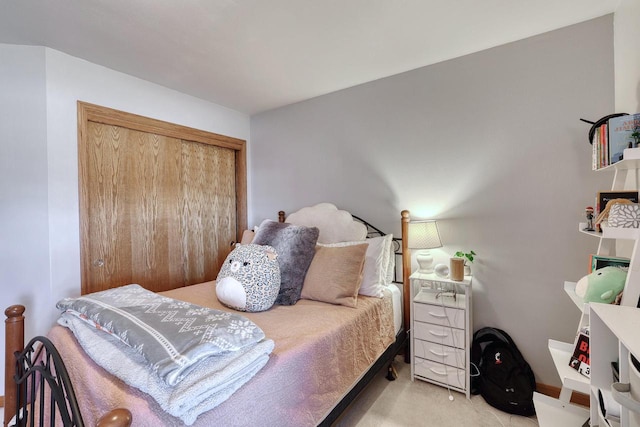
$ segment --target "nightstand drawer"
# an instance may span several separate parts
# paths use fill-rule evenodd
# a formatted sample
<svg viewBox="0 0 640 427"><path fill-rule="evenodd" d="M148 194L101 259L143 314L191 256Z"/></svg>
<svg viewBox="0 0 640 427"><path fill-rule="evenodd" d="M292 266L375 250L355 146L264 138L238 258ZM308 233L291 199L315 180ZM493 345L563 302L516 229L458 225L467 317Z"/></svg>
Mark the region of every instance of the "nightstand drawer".
<svg viewBox="0 0 640 427"><path fill-rule="evenodd" d="M443 326L418 322L414 322L414 326L413 335L414 339L418 339L454 347L465 348L465 331L461 329L454 329Z"/></svg>
<svg viewBox="0 0 640 427"><path fill-rule="evenodd" d="M423 359L415 358L415 375L425 378L462 389L466 389L465 371L464 370L452 367L446 365Z"/></svg>
<svg viewBox="0 0 640 427"><path fill-rule="evenodd" d="M463 369L465 368L465 351L464 349L447 346L440 344L416 339L413 341L415 357L426 359Z"/></svg>
<svg viewBox="0 0 640 427"><path fill-rule="evenodd" d="M437 305L414 303L414 319L417 321L453 327L456 328L464 329L465 325L465 310Z"/></svg>

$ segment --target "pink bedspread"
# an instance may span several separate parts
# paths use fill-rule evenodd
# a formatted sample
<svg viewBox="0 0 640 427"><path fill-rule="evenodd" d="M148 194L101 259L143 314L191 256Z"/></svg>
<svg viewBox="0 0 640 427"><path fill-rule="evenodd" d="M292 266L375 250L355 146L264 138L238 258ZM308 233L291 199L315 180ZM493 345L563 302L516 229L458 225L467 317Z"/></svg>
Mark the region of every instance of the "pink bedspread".
<svg viewBox="0 0 640 427"><path fill-rule="evenodd" d="M383 299L359 296L357 309L301 299L295 306L276 306L265 312L244 314L262 328L266 336L275 341L275 347L266 366L252 379L218 407L199 416L195 426L313 426L320 422L360 377L395 339L390 295L387 291ZM55 326L48 335L59 350L70 374L78 398L85 423L91 425L104 413L116 407L127 407L133 414L134 426L181 426L181 421L165 413L154 400L147 395L123 383L95 364L81 349L70 331L60 326ZM221 310L229 310L216 299L214 282L208 282L162 293L170 297Z"/></svg>

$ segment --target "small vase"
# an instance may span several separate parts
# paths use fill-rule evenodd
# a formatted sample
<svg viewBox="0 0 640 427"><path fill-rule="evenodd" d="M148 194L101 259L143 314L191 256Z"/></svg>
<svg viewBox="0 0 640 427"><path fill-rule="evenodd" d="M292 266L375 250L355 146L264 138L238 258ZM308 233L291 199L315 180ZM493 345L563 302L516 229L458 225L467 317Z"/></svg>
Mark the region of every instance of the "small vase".
<svg viewBox="0 0 640 427"><path fill-rule="evenodd" d="M462 258L454 257L450 259L450 267L449 271L450 279L456 281L460 281L464 280L464 261Z"/></svg>
<svg viewBox="0 0 640 427"><path fill-rule="evenodd" d="M471 274L471 269L470 265L466 264L464 266L464 275L466 276L470 276Z"/></svg>

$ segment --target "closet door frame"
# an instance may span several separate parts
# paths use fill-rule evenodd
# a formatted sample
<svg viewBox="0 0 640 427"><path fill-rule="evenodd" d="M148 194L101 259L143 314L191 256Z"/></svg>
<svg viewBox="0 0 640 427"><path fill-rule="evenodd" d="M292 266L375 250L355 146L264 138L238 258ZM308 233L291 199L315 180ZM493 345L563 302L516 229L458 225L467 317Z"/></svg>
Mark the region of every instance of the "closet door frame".
<svg viewBox="0 0 640 427"><path fill-rule="evenodd" d="M89 274L92 262L89 258L87 237L89 224L88 212L89 208L88 204L89 172L86 167L89 154L88 131L89 122L122 127L148 133L161 135L178 139L196 142L234 150L235 154L236 206L236 241L240 241L242 233L247 227L247 183L246 144L245 140L204 131L172 123L146 117L84 102L78 100L77 104L78 114L78 148L80 241L81 263L81 294L87 293Z"/></svg>

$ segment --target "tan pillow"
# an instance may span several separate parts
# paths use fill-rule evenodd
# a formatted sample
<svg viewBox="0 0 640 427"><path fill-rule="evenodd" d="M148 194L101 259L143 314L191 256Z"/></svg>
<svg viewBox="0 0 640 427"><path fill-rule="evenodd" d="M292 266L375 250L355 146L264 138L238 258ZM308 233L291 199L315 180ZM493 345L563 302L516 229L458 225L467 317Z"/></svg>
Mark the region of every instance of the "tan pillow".
<svg viewBox="0 0 640 427"><path fill-rule="evenodd" d="M363 244L341 247L334 247L316 246L316 252L306 275L301 294L301 298L342 305L350 307L356 307L358 291L362 282L364 262L368 244Z"/></svg>
<svg viewBox="0 0 640 427"><path fill-rule="evenodd" d="M255 236L255 232L251 230L244 230L241 240L240 244L250 244L253 240Z"/></svg>

